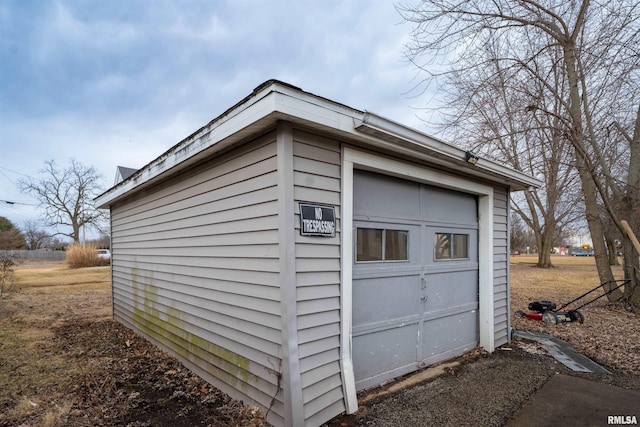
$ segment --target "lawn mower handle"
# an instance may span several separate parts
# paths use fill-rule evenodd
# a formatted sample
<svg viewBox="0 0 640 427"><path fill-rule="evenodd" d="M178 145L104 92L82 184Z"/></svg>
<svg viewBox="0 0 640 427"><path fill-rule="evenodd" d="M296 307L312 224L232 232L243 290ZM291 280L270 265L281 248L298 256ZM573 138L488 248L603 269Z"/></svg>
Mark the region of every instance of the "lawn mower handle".
<svg viewBox="0 0 640 427"><path fill-rule="evenodd" d="M559 309L560 310L575 302L588 295L607 284L613 283L617 283L622 282L621 284L605 292L605 293L594 298L576 308L570 311L575 311L580 309L602 297L609 294L625 285L630 283L632 281L629 279L622 280L613 280L601 283L601 284L587 292L576 298L566 303L561 305Z"/></svg>

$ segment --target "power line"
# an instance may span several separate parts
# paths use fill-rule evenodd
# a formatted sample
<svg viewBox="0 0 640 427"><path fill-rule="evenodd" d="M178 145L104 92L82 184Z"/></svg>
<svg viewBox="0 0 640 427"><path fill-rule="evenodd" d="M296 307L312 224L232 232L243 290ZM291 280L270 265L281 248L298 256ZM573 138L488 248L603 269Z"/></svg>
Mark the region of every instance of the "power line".
<svg viewBox="0 0 640 427"><path fill-rule="evenodd" d="M32 204L17 202L5 200L0 200L0 202L2 202L6 204L12 205L31 206L39 206L36 204Z"/></svg>
<svg viewBox="0 0 640 427"><path fill-rule="evenodd" d="M13 170L0 166L0 169L3 169L9 172L29 178L30 178L30 176Z"/></svg>
<svg viewBox="0 0 640 427"><path fill-rule="evenodd" d="M14 185L15 185L17 184L2 171L0 169L0 174L1 174L10 182Z"/></svg>

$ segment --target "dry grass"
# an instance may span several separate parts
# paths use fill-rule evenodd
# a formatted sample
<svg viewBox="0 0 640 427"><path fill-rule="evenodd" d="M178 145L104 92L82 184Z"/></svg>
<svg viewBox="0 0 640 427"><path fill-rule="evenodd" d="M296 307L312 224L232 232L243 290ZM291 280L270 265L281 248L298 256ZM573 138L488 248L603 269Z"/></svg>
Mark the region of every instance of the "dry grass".
<svg viewBox="0 0 640 427"><path fill-rule="evenodd" d="M262 414L225 395L209 385L148 342L111 319L110 272L108 268L71 269L62 265L17 268L18 289L0 300L0 426L32 427L138 425L165 427L200 425L224 426L231 425L260 427L264 425Z"/></svg>
<svg viewBox="0 0 640 427"><path fill-rule="evenodd" d="M88 364L79 362L73 363L55 350L53 329L71 319L92 318L96 320L110 317L110 273L109 268L71 269L61 265L38 268L15 268L16 290L5 295L0 302L0 385L0 425L5 425L2 418L22 420L20 426L56 426L63 425L62 419L72 404L60 390L68 389L91 368Z"/></svg>
<svg viewBox="0 0 640 427"><path fill-rule="evenodd" d="M512 326L517 330L527 330L545 332L568 341L579 351L609 368L633 373L640 374L640 315L626 311L622 305L609 303L606 296L579 310L585 317L585 324L569 323L550 325L540 322L512 317ZM536 258L525 256L511 257L511 314L518 310L527 311L528 303L535 300L550 300L558 305L568 302L600 284L594 259L590 257L557 256L552 258L555 267L551 269L535 268ZM623 278L622 267L614 267L614 274L617 279ZM588 296L587 300L601 294L599 291ZM570 305L568 309L577 308L578 305Z"/></svg>
<svg viewBox="0 0 640 427"><path fill-rule="evenodd" d="M56 293L68 290L79 292L84 290L103 289L110 284L110 271L109 267L95 267L71 269L63 265L55 265L53 266L22 268L16 269L15 274L17 287L21 288L21 292L39 292Z"/></svg>
<svg viewBox="0 0 640 427"><path fill-rule="evenodd" d="M595 287L600 283L595 264L595 259L591 257L582 257L560 256L552 257L553 269L544 269L535 267L538 257L530 256L513 256L511 260L511 300L513 309L525 309L529 301L545 299L560 303L566 302ZM623 272L621 266L613 267L615 278L622 278ZM602 299L601 303L607 299Z"/></svg>

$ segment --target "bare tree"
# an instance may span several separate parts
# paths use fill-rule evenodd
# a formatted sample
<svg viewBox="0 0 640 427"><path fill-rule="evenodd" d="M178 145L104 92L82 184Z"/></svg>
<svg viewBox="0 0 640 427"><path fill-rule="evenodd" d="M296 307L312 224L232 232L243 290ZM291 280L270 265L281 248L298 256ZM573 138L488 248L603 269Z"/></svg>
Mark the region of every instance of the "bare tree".
<svg viewBox="0 0 640 427"><path fill-rule="evenodd" d="M27 220L29 221L25 221L22 231L25 241L26 245L26 249L30 250L34 250L41 249L48 247L51 241L51 236L46 232L40 229L35 221Z"/></svg>
<svg viewBox="0 0 640 427"><path fill-rule="evenodd" d="M37 198L41 208L44 212L44 222L47 227L63 227L62 231L58 228L56 235L61 235L69 237L79 243L83 227L89 226L99 230L106 217L106 213L96 209L93 200L100 193L102 177L93 167L86 167L72 157L67 168L63 170L58 170L54 160L45 161L45 168L39 172L45 177L40 180L30 179L21 179L18 183L20 190Z"/></svg>
<svg viewBox="0 0 640 427"><path fill-rule="evenodd" d="M505 163L516 169L542 179L546 185L538 191L512 195L511 204L513 209L534 233L539 267L551 267L551 251L559 231L567 228L578 219L581 212L577 173L573 165L573 154L559 129L558 116L544 116L532 118L527 106L545 90L538 82L527 78L515 69L502 67L500 55L502 50L489 39L486 44L475 52L472 58L467 59L469 66L463 67L464 71L455 71L448 73L445 80L448 90L448 111L443 126L446 131L453 134L452 140L474 146L473 150L483 155ZM484 62L488 66L479 68L470 65L476 62ZM562 107L556 102L548 107L557 111ZM553 70L552 78L559 79L558 72Z"/></svg>
<svg viewBox="0 0 640 427"><path fill-rule="evenodd" d="M552 0L470 0L462 2L455 0L423 0L418 5L401 8L404 18L416 24L409 53L414 62L426 56L445 52L453 57L451 64L456 70L488 67L488 62L471 63L463 61L489 41L499 46L501 68L514 70L545 89L524 106L534 121L557 119L557 129L567 145L571 147L580 182L586 217L593 242L600 282L612 280L613 276L606 253L604 229L599 207L604 207L611 221L621 233L625 257L625 276L633 281L624 291L632 303L640 303L640 272L637 254L619 221L625 218L637 233L640 226L637 210L640 194L640 57L640 4L632 0L610 2L586 0L559 2ZM551 77L561 71L561 84ZM554 61L539 61L541 57L558 58ZM558 105L562 109L549 108ZM611 298L620 297L614 293Z"/></svg>
<svg viewBox="0 0 640 427"><path fill-rule="evenodd" d="M530 228L527 227L520 216L512 213L510 223L510 246L513 253L526 253L528 248L535 246L535 238Z"/></svg>

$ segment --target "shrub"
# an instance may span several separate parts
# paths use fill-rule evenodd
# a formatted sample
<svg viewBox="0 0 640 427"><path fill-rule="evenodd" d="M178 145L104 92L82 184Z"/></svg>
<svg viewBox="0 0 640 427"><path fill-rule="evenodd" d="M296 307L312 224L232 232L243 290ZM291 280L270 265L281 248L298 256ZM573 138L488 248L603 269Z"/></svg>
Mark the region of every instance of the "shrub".
<svg viewBox="0 0 640 427"><path fill-rule="evenodd" d="M98 258L95 245L88 244L74 243L67 248L66 262L69 268L75 268L92 267L101 265L101 260Z"/></svg>
<svg viewBox="0 0 640 427"><path fill-rule="evenodd" d="M4 294L8 292L13 288L14 282L14 271L13 267L16 265L12 258L8 255L0 255L0 298Z"/></svg>

